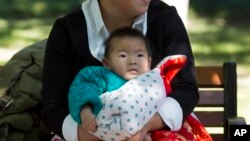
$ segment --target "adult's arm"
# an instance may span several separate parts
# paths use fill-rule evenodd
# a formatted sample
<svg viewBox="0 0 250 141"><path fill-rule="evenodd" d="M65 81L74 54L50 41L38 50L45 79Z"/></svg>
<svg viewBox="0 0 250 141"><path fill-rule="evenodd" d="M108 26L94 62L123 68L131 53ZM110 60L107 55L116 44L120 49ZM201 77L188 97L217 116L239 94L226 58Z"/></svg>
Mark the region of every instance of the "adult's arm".
<svg viewBox="0 0 250 141"><path fill-rule="evenodd" d="M44 120L51 131L63 137L62 133L62 129L63 123L67 128L66 122L72 122L65 117L69 114L68 105L68 93L69 87L77 73L86 66L95 65L101 66L101 62L96 59L91 55L88 44L87 32L86 28L87 28L83 13L81 7L79 7L63 17L57 19L53 27L49 36L45 53L44 67L43 76L43 86L42 95L43 101L42 105L43 105L42 111ZM69 133L73 130L78 128L70 128Z"/></svg>
<svg viewBox="0 0 250 141"><path fill-rule="evenodd" d="M62 137L62 125L65 118L69 114L68 105L68 99L67 101L68 93L68 89L70 85L72 78L72 71L71 58L70 42L67 36L67 32L63 23L60 19L55 22L53 27L49 36L45 52L45 55L43 71L43 78L42 85L43 83L42 97L42 101L43 107L42 111L43 113L43 117L47 125L51 131L58 135Z"/></svg>
<svg viewBox="0 0 250 141"><path fill-rule="evenodd" d="M179 130L183 122L189 114L190 115L194 108L197 104L199 99L197 83L196 84L194 57L192 51L191 46L187 32L183 23L178 15L176 10L172 7L173 11L169 13L174 18L170 19L166 19L166 24L171 26L167 27L172 29L167 32L163 33L164 37L163 40L163 44L167 45L164 51L167 55L172 54L182 54L187 57L187 61L185 65L171 82L172 91L166 99L165 103L159 111L159 113L163 118L163 119L170 129L175 130Z"/></svg>
<svg viewBox="0 0 250 141"><path fill-rule="evenodd" d="M160 1L151 1L151 5L149 9L148 16L148 28L147 35L149 39L152 46L153 60L153 64L157 64L163 57L172 55L181 54L187 56L187 63L171 82L172 91L166 99L166 101L162 107L159 111L159 113L165 124L172 130L176 130L180 129L181 125L188 115L192 112L194 108L197 104L199 99L198 90L196 82L195 73L194 57L192 53L191 47L188 35L184 25L177 13L176 9L167 5Z"/></svg>

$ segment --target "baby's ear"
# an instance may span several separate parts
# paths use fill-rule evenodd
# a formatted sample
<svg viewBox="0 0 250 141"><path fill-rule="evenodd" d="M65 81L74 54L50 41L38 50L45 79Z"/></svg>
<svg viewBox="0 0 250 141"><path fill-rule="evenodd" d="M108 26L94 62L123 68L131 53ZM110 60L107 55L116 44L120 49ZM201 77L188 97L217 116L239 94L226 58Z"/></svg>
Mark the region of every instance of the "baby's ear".
<svg viewBox="0 0 250 141"><path fill-rule="evenodd" d="M109 69L110 68L109 65L109 61L105 56L102 60L102 62L103 66Z"/></svg>
<svg viewBox="0 0 250 141"><path fill-rule="evenodd" d="M149 70L151 70L151 68L152 58L150 56L148 60L149 62L148 61L149 65Z"/></svg>

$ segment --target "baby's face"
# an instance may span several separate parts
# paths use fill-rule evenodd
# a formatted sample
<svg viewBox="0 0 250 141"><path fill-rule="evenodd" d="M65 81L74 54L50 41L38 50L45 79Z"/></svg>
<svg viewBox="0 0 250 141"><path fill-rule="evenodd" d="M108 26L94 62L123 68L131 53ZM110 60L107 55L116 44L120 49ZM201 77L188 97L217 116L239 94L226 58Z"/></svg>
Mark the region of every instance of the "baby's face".
<svg viewBox="0 0 250 141"><path fill-rule="evenodd" d="M109 68L117 74L127 80L133 79L134 78L139 75L149 71L150 70L151 62L151 58L148 53L146 49L145 44L141 39L129 37L126 37L122 38L117 38L112 41L112 48L109 55L108 63L107 67Z"/></svg>

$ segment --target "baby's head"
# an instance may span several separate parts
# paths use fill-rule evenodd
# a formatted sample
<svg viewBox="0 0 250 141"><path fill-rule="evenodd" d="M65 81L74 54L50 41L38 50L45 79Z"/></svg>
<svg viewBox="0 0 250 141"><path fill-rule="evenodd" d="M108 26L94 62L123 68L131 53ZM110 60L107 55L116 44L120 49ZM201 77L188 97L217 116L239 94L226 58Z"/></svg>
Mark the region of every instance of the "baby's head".
<svg viewBox="0 0 250 141"><path fill-rule="evenodd" d="M105 41L105 52L103 60L103 65L125 79L128 80L132 79L139 75L149 71L150 70L151 62L151 53L149 45L149 41L147 39L139 30L132 28L128 27L124 27L116 30L110 34L109 38Z"/></svg>

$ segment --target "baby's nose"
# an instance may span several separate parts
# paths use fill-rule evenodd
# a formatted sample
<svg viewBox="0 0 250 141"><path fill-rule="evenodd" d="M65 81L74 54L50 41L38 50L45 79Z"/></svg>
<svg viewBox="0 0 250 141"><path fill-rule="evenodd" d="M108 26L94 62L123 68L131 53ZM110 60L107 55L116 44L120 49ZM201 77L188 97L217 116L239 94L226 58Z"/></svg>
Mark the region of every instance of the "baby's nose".
<svg viewBox="0 0 250 141"><path fill-rule="evenodd" d="M135 59L131 57L130 59L129 57L128 64L131 65L135 65L136 64L136 60Z"/></svg>
<svg viewBox="0 0 250 141"><path fill-rule="evenodd" d="M129 62L129 65L136 65L136 62Z"/></svg>

